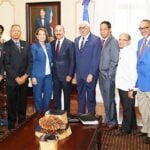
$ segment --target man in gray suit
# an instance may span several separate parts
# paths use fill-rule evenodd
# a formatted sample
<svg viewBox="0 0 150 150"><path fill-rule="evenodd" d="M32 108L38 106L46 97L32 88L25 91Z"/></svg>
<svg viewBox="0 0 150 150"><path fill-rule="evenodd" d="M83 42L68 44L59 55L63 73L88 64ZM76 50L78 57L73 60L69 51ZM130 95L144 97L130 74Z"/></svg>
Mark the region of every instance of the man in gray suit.
<svg viewBox="0 0 150 150"><path fill-rule="evenodd" d="M100 25L100 32L102 39L102 48L100 62L99 69L100 71L99 76L99 80L100 88L102 95L104 103L105 111L105 120L103 126L105 128L108 130L116 129L118 127L117 122L117 118L115 100L115 80L116 68L118 63L119 55L119 48L117 40L112 36L111 31L111 23L107 21L103 21Z"/></svg>

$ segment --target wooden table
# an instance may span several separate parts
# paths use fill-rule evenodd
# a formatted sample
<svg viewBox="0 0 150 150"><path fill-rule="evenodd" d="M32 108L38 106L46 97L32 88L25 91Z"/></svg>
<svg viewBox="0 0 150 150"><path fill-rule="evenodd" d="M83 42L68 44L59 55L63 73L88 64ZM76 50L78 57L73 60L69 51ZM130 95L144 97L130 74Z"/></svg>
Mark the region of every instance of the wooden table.
<svg viewBox="0 0 150 150"><path fill-rule="evenodd" d="M101 135L100 132L100 125L102 120L100 116L99 119L99 124L97 125L92 125L84 126L80 123L70 123L71 131L72 129L72 134L68 137L58 142L58 150L99 150L101 145L100 144ZM29 119L19 128L13 132L0 143L0 149L4 150L8 150L12 149L17 150L39 150L39 140L35 135L35 127L37 126L39 118L35 114L33 117Z"/></svg>

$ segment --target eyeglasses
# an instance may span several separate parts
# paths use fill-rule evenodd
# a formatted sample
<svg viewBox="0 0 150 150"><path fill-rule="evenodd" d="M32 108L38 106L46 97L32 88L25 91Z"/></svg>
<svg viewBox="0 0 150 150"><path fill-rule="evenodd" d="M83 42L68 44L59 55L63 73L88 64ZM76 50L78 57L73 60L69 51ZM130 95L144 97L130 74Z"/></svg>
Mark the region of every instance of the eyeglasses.
<svg viewBox="0 0 150 150"><path fill-rule="evenodd" d="M141 31L149 28L150 26L148 27L139 27L138 29Z"/></svg>
<svg viewBox="0 0 150 150"><path fill-rule="evenodd" d="M79 26L79 30L85 29L87 27L85 26L81 26L80 28Z"/></svg>

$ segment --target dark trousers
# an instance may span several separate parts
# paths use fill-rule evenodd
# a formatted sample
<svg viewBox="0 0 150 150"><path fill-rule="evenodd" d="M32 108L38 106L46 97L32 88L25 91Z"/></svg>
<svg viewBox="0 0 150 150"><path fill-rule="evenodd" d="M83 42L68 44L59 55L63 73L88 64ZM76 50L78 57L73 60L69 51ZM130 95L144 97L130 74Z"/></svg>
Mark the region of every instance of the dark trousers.
<svg viewBox="0 0 150 150"><path fill-rule="evenodd" d="M33 85L33 91L35 106L36 112L47 112L45 111L49 110L49 103L51 99L52 93L52 75L46 75L43 77L36 77L37 81L37 84L35 85Z"/></svg>
<svg viewBox="0 0 150 150"><path fill-rule="evenodd" d="M105 119L104 123L105 123L113 125L118 123L117 120L116 106L115 99L115 82L114 80L104 76L105 75L100 74L99 79L100 89L104 103L105 111Z"/></svg>
<svg viewBox="0 0 150 150"><path fill-rule="evenodd" d="M89 114L90 113L95 114L96 100L95 95L95 91L97 80L95 77L91 83L87 83L85 80L81 79L77 81L77 85L78 97L78 113L85 113L86 111L86 106Z"/></svg>
<svg viewBox="0 0 150 150"><path fill-rule="evenodd" d="M64 97L64 110L68 112L69 114L70 112L70 102L71 82L68 82L60 80L56 77L55 77L53 81L54 83L53 90L54 104L54 108L57 109L61 109L61 95L63 89Z"/></svg>
<svg viewBox="0 0 150 150"><path fill-rule="evenodd" d="M135 96L134 99L130 99L128 96L128 91L124 91L119 89L118 92L119 90L120 101L123 107L123 117L122 126L121 128L126 131L130 131L137 126L135 111L135 105L134 107L135 103Z"/></svg>
<svg viewBox="0 0 150 150"><path fill-rule="evenodd" d="M17 120L19 124L20 123L23 122L26 118L26 104L27 104L26 100L26 96L27 84L23 84L25 85L10 86L8 85L6 86L7 94L7 103L8 119L8 128L14 128L16 122Z"/></svg>

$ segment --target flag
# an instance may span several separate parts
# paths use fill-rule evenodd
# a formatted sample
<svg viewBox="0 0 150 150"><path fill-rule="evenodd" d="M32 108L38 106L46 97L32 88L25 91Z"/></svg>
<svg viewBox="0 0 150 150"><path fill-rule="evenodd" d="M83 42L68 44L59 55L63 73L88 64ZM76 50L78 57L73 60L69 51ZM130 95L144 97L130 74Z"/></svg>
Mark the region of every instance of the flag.
<svg viewBox="0 0 150 150"><path fill-rule="evenodd" d="M82 4L83 6L83 15L82 20L89 22L89 18L88 7L90 0L83 0Z"/></svg>
<svg viewBox="0 0 150 150"><path fill-rule="evenodd" d="M52 32L52 36L53 34L54 23L53 20L53 12L51 7L48 7L47 10L47 18L49 21L50 27Z"/></svg>

